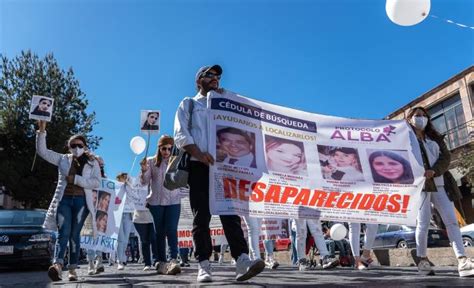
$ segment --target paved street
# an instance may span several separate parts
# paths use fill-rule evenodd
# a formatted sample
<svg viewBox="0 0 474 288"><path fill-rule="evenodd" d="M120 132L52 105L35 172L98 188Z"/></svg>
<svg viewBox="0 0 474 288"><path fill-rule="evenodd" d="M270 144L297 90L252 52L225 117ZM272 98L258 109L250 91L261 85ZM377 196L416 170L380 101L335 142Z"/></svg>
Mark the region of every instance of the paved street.
<svg viewBox="0 0 474 288"><path fill-rule="evenodd" d="M198 285L195 281L196 273L196 264L192 263L191 268L185 268L183 272L176 276L168 276L158 275L153 272L142 272L142 265L136 264L129 264L124 271L117 271L116 268L106 267L106 272L95 276L87 276L85 264L78 270L80 277L79 281L73 283L67 281L51 284L44 271L26 271L22 272L0 271L0 287L94 287L100 285L107 285L101 287L142 287L165 286L171 287L178 286L199 286L232 287L236 286L255 287L283 287L290 286L295 287L324 286L339 287L344 286L385 287L405 287L409 286L440 287L454 286L461 287L474 287L474 278L459 278L454 267L436 267L436 276L422 277L418 275L415 267L385 267L368 271L358 271L348 268L338 268L331 270L314 270L300 273L296 268L285 265L276 270L266 270L259 276L247 282L239 283L234 281L234 268L229 265L220 265L214 264L214 283Z"/></svg>

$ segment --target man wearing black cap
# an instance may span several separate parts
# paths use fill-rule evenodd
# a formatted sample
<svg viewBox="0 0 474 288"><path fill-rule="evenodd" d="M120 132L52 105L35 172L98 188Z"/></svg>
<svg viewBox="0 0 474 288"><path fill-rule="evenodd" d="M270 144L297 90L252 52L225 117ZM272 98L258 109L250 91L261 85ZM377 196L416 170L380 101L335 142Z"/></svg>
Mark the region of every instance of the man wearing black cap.
<svg viewBox="0 0 474 288"><path fill-rule="evenodd" d="M190 202L194 217L193 222L193 239L196 250L195 255L199 262L199 268L197 282L211 282L212 278L209 259L212 253L212 248L209 225L211 217L209 209L209 165L214 165L214 158L208 151L208 142L210 137L208 126L207 93L211 90L222 94L224 90L218 86L223 69L218 65L200 67L195 77L198 93L194 98L185 98L180 104L176 113L174 126L175 136L175 143L179 149L184 149L191 154L191 168L189 176L190 194ZM221 215L220 217L226 237L230 247L232 257L237 260L236 265L236 281L242 281L247 280L259 274L265 268L265 263L261 259L253 261L250 260L248 255L249 249L242 230L240 217L236 215ZM190 122L191 117L191 127L188 127Z"/></svg>

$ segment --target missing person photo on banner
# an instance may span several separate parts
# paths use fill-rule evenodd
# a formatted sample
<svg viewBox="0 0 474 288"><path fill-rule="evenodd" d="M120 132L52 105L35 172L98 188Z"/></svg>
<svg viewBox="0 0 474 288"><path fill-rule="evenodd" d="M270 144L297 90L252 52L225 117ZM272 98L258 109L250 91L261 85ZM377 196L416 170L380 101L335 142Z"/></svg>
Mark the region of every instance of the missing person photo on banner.
<svg viewBox="0 0 474 288"><path fill-rule="evenodd" d="M408 151L404 150L376 150L368 149L367 152L369 156L368 160L372 175L373 181L377 183L409 184L413 184L414 180L414 177L411 165L409 161Z"/></svg>
<svg viewBox="0 0 474 288"><path fill-rule="evenodd" d="M364 177L358 151L356 148L346 147L330 146L318 145L318 150L322 175L324 179L347 181L364 181Z"/></svg>
<svg viewBox="0 0 474 288"><path fill-rule="evenodd" d="M265 135L265 150L267 169L270 171L278 172L295 175L301 175L305 176L307 175L305 151L303 142L267 135Z"/></svg>
<svg viewBox="0 0 474 288"><path fill-rule="evenodd" d="M216 162L219 162L231 165L254 168L256 168L255 145L255 133L249 132L241 129L228 126L229 127L222 127L217 127L216 142Z"/></svg>
<svg viewBox="0 0 474 288"><path fill-rule="evenodd" d="M159 133L160 113L160 111L156 110L141 110L140 121L140 129L142 132L153 133Z"/></svg>
<svg viewBox="0 0 474 288"><path fill-rule="evenodd" d="M39 120L43 120L49 122L50 122L52 116L54 99L49 97L44 96L34 95L32 98L31 102L30 107L29 119Z"/></svg>

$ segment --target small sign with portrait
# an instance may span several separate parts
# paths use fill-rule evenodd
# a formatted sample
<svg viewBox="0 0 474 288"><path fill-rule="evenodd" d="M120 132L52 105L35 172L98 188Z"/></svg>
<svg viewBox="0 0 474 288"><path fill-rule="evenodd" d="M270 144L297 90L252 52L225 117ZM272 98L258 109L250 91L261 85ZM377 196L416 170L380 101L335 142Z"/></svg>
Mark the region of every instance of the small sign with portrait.
<svg viewBox="0 0 474 288"><path fill-rule="evenodd" d="M156 110L141 110L140 125L140 129L142 132L153 133L159 133L159 127L160 111Z"/></svg>
<svg viewBox="0 0 474 288"><path fill-rule="evenodd" d="M54 99L49 97L44 96L34 95L31 101L29 117L29 119L39 120L43 120L49 122L51 121L51 119L53 108Z"/></svg>

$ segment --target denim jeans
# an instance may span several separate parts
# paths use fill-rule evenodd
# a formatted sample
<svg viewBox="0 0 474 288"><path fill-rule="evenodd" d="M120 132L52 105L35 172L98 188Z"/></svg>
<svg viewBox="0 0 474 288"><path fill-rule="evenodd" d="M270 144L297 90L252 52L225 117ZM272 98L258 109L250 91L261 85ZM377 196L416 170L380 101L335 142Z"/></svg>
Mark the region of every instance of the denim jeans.
<svg viewBox="0 0 474 288"><path fill-rule="evenodd" d="M102 251L90 249L87 249L87 261L90 262L91 262L97 259L102 258Z"/></svg>
<svg viewBox="0 0 474 288"><path fill-rule="evenodd" d="M296 265L298 262L297 250L296 245L296 231L295 231L290 228L291 247L291 252L292 250L291 257L291 261L293 265Z"/></svg>
<svg viewBox="0 0 474 288"><path fill-rule="evenodd" d="M155 226L157 246L157 257L159 262L167 262L166 251L166 239L168 244L171 259L177 259L178 251L178 242L177 231L180 213L180 204L175 205L162 206L160 205L150 205L149 209L153 217Z"/></svg>
<svg viewBox="0 0 474 288"><path fill-rule="evenodd" d="M141 249L144 262L146 266L152 266L152 258L150 252L150 247L152 252L153 256L157 255L157 250L155 238L155 230L152 223L134 223L135 228L139 235L141 244ZM156 259L153 259L154 263Z"/></svg>
<svg viewBox="0 0 474 288"><path fill-rule="evenodd" d="M132 222L132 213L123 213L118 237L117 254L118 261L121 263L126 263L128 257L127 257L125 252L128 245L130 235L133 223Z"/></svg>
<svg viewBox="0 0 474 288"><path fill-rule="evenodd" d="M59 204L57 212L58 236L56 240L54 258L53 263L64 265L64 257L67 249L68 241L69 243L69 268L74 270L77 266L80 253L80 232L89 213L86 203L85 196L63 196L63 197Z"/></svg>

